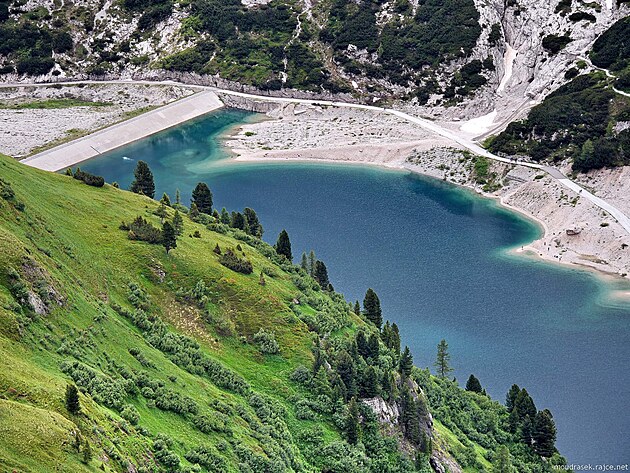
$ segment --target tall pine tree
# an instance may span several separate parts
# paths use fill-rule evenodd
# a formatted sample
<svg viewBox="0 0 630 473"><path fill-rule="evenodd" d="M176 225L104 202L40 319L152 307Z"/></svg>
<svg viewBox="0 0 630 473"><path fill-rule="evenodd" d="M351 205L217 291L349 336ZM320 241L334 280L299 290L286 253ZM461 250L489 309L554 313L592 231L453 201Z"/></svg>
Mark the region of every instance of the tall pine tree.
<svg viewBox="0 0 630 473"><path fill-rule="evenodd" d="M75 385L67 385L65 393L65 404L68 412L75 415L79 413L81 409L78 391Z"/></svg>
<svg viewBox="0 0 630 473"><path fill-rule="evenodd" d="M353 397L350 402L348 406L348 413L346 419L346 436L348 443L353 445L357 443L359 439L360 433L359 415L359 411L355 396Z"/></svg>
<svg viewBox="0 0 630 473"><path fill-rule="evenodd" d="M244 216L246 223L246 229L247 233L256 237L261 238L263 234L263 228L260 222L256 213L253 209L247 207L244 210Z"/></svg>
<svg viewBox="0 0 630 473"><path fill-rule="evenodd" d="M472 374L471 374L468 379L466 384L466 388L465 389L472 392L481 393L482 391L482 387L479 380Z"/></svg>
<svg viewBox="0 0 630 473"><path fill-rule="evenodd" d="M176 235L175 230L171 224L167 221L163 223L162 236L162 243L165 249L167 254L168 254L170 250L177 247Z"/></svg>
<svg viewBox="0 0 630 473"><path fill-rule="evenodd" d="M211 215L212 213L213 198L212 193L206 183L199 182L196 186L192 193L192 200L196 205L199 212Z"/></svg>
<svg viewBox="0 0 630 473"><path fill-rule="evenodd" d="M399 370L402 376L406 378L410 376L412 371L413 365L413 357L410 351L408 346L405 346L404 350L401 356L399 364Z"/></svg>
<svg viewBox="0 0 630 473"><path fill-rule="evenodd" d="M382 320L382 312L379 298L373 289L369 288L366 293L363 303L364 309L364 313L367 319L379 328L380 331Z"/></svg>
<svg viewBox="0 0 630 473"><path fill-rule="evenodd" d="M147 163L141 160L137 164L134 173L135 178L131 185L130 190L135 193L142 194L148 197L153 198L155 194L155 184L153 175Z"/></svg>
<svg viewBox="0 0 630 473"><path fill-rule="evenodd" d="M315 264L315 269L313 277L318 283L323 290L329 290L330 283L329 281L327 269L325 265L321 260L317 260Z"/></svg>
<svg viewBox="0 0 630 473"><path fill-rule="evenodd" d="M450 365L450 355L448 352L448 346L447 342L443 338L438 345L437 357L435 365L437 369L438 374L441 378L445 378L448 374L454 370Z"/></svg>
<svg viewBox="0 0 630 473"><path fill-rule="evenodd" d="M291 245L288 233L283 229L280 233L277 240L275 247L276 252L280 255L284 256L291 262L293 258L292 255Z"/></svg>
<svg viewBox="0 0 630 473"><path fill-rule="evenodd" d="M537 413L534 420L533 431L532 435L534 443L534 449L540 456L549 458L555 453L556 429L552 414L549 410L546 409Z"/></svg>

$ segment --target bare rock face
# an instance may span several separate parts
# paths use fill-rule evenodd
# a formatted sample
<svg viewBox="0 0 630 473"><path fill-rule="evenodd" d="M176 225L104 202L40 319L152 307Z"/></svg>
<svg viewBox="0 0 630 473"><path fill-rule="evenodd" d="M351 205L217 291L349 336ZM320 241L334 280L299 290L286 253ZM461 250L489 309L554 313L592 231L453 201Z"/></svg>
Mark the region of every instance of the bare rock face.
<svg viewBox="0 0 630 473"><path fill-rule="evenodd" d="M399 423L399 417L400 413L397 405L387 403L381 396L369 399L364 399L363 403L370 407L381 424L387 424L393 426L397 426Z"/></svg>
<svg viewBox="0 0 630 473"><path fill-rule="evenodd" d="M581 57L586 55L597 37L609 28L613 23L630 14L630 7L626 4L601 0L589 3L573 1L569 6L559 0L544 2L537 0L474 0L480 15L480 21L483 31L470 58L453 66L452 73L471 59L483 60L489 57L493 58L496 69L488 78L488 84L471 98L455 108L434 111L445 117L467 119L484 115L495 110L499 111L495 121L508 118L514 119L523 118L531 106L541 101L544 97L564 83L566 71L576 66ZM543 39L551 35L571 37L571 41L556 54L543 48ZM498 25L501 35L498 41L493 41L490 34L493 25ZM590 15L587 19L576 21L577 17L571 19L571 15L578 12Z"/></svg>

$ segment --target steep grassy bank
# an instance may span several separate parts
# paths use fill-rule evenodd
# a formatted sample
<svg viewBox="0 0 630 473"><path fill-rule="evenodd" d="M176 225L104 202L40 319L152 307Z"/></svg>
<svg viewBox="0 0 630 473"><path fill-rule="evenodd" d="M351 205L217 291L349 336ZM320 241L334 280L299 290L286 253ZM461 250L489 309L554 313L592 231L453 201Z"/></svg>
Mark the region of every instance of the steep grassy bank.
<svg viewBox="0 0 630 473"><path fill-rule="evenodd" d="M261 240L217 222L206 226L184 217L184 233L168 255L161 246L130 239L120 225L139 216L159 226L156 201L109 186L94 188L69 177L34 170L0 156L0 353L4 360L0 372L0 464L3 471L126 471L132 465L138 471L204 471L279 472L288 471L373 472L427 470L429 462L457 465L451 455L468 471L489 470L492 463L501 463L501 446L508 446L517 471L544 471L550 467L522 436L521 419L480 393L465 392L448 380L439 380L411 367L390 329L379 330L349 306L340 295L324 290L305 271L287 262ZM222 265L216 245L252 262L252 274L237 273ZM398 408L400 417L380 424L376 413L359 400L370 398ZM63 395L69 383L80 388L81 413L69 413ZM440 422L432 426L429 408ZM552 462L563 461L552 451Z"/></svg>

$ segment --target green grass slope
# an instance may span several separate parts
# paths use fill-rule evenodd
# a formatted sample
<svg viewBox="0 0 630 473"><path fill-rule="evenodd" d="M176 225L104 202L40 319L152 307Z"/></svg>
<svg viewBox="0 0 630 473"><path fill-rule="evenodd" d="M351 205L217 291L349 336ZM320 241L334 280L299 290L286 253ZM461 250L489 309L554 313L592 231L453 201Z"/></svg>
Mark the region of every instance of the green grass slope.
<svg viewBox="0 0 630 473"><path fill-rule="evenodd" d="M433 454L446 458L457 456L467 464L466 471L488 471L498 448L507 444L520 471L547 471L549 465L505 430L509 418L505 408L481 395L467 392L418 370L404 379L397 368L401 349L386 341L376 328L354 313L339 294L325 292L301 269L280 258L269 245L242 232L217 224L206 226L184 217L184 234L169 255L162 246L132 240L118 227L140 215L159 226L156 201L109 186L94 188L70 177L34 170L0 154L0 448L0 471L65 471L354 472L384 472L427 471L431 445L427 436L434 436ZM380 397L404 407L405 420L402 428L382 428L366 405L353 412L351 397ZM223 267L213 249L232 248L253 263L254 273L245 275ZM436 431L417 431L430 409L449 405L444 396L467 409L446 408ZM81 413L73 414L66 409L64 393L70 383L80 388ZM492 427L476 434L474 423L481 408L492 411ZM262 329L273 333L280 351L270 350L254 336ZM377 341L367 348L358 342L358 332ZM356 436L351 433L349 418L361 422Z"/></svg>

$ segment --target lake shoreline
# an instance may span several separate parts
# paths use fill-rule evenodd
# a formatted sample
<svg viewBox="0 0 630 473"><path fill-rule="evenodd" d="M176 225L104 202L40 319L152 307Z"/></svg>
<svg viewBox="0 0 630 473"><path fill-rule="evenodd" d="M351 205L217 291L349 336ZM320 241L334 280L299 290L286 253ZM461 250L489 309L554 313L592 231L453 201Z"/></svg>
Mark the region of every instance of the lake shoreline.
<svg viewBox="0 0 630 473"><path fill-rule="evenodd" d="M343 145L337 148L330 146L306 148L253 150L242 147L243 135L253 133L252 128L259 130L258 123L269 123L269 120L262 120L253 126L249 124L237 126L232 129L234 135L224 138L224 144L232 155L229 162L256 163L309 162L322 164L372 166L394 171L405 171L458 186L472 192L476 195L494 200L501 207L516 213L536 224L541 230L540 237L520 248L511 248L508 252L519 256L534 257L540 260L557 264L568 269L585 270L595 275L609 286L615 298L630 301L630 286L625 291L613 289L614 283L627 283L628 279L619 270L597 262L603 261L602 254L592 245L588 255L576 250L569 253L570 248L563 248L564 252L553 252L548 241L558 238L558 219L556 215L552 220L553 229L549 226L545 213L537 214L525 205L518 205L523 199L512 198L527 182L512 182L507 191L493 192L486 192L470 178L470 172L463 180L448 179L443 162L436 165L425 159L422 165L413 164L409 159L409 153L425 154L446 145L441 138L425 138L412 142L397 142L386 144ZM512 167L509 172L526 173L531 181L534 171L517 166L502 166L493 162L492 167L503 168ZM447 152L454 153L461 152L456 148L449 148ZM543 194L538 199L545 199Z"/></svg>

